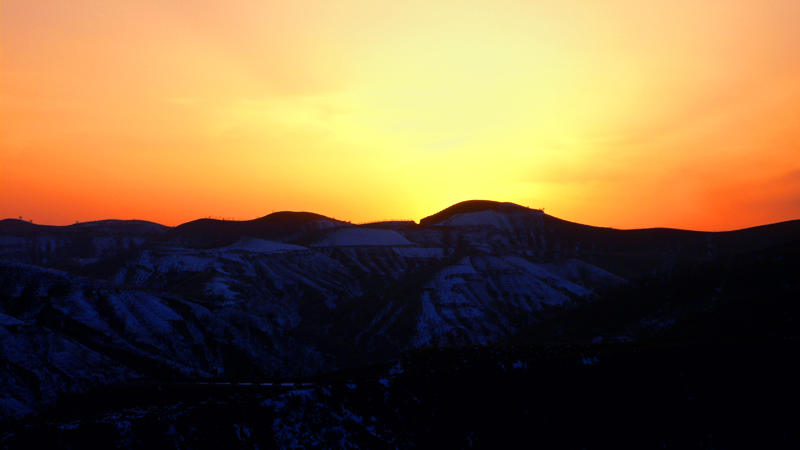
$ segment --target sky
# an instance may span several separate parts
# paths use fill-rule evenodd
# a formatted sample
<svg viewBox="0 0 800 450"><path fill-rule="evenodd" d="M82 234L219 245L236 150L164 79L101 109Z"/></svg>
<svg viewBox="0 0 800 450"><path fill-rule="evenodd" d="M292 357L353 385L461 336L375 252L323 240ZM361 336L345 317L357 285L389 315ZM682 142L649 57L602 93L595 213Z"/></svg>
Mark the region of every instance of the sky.
<svg viewBox="0 0 800 450"><path fill-rule="evenodd" d="M480 199L515 202L573 222L620 228L668 227L701 230L728 230L800 218L800 2L761 0L582 1L504 0L171 1L3 0L0 4L0 216L58 225L111 218L149 220L172 226L206 216L248 220L281 210L308 211L355 222L422 218L463 200Z"/></svg>

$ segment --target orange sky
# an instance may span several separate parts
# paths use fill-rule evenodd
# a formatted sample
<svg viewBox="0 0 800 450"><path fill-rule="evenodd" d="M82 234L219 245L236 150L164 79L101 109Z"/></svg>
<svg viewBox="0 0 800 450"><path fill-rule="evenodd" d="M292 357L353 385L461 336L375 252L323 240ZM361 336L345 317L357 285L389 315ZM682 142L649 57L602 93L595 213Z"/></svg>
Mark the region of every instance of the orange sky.
<svg viewBox="0 0 800 450"><path fill-rule="evenodd" d="M724 230L800 218L800 1L580 1L484 0L190 1L3 0L0 4L0 217L19 217L50 225L108 218L144 219L172 225L207 216L250 219L281 210L305 210L355 222L388 219L418 219L465 199L513 201L571 221L622 228L663 226L707 230Z"/></svg>

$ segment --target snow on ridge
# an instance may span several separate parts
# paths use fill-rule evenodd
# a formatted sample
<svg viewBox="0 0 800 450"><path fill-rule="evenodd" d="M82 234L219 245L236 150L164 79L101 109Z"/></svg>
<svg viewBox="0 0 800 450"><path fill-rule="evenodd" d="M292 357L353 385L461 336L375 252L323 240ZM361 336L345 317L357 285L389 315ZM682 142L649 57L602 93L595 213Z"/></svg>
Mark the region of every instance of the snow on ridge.
<svg viewBox="0 0 800 450"><path fill-rule="evenodd" d="M333 230L311 246L317 247L354 246L410 246L414 244L395 231L392 230L355 227L353 228L344 228Z"/></svg>
<svg viewBox="0 0 800 450"><path fill-rule="evenodd" d="M230 286L227 281L224 277L215 277L206 284L206 293L224 298L227 300L234 300L238 294L230 289Z"/></svg>
<svg viewBox="0 0 800 450"><path fill-rule="evenodd" d="M145 250L140 256L137 262L138 266L146 269L150 272L154 271L166 273L172 270L183 272L201 272L212 266L221 273L225 272L221 265L221 259L237 259L237 252L264 254L283 253L288 252L307 251L307 247L281 243L255 238L245 238L230 246L207 250L198 250L179 247L160 247L155 250Z"/></svg>
<svg viewBox="0 0 800 450"><path fill-rule="evenodd" d="M155 255L142 255L138 262L140 266L154 270L161 273L166 273L172 270L184 272L201 272L214 265L213 259L203 257L198 254L194 254L183 251L179 253L166 253Z"/></svg>
<svg viewBox="0 0 800 450"><path fill-rule="evenodd" d="M0 314L0 326L11 326L22 325L25 323L11 316L1 313Z"/></svg>
<svg viewBox="0 0 800 450"><path fill-rule="evenodd" d="M540 264L541 267L559 277L575 282L578 280L583 283L590 283L608 286L626 284L627 280L588 263L574 258L568 260L545 264Z"/></svg>
<svg viewBox="0 0 800 450"><path fill-rule="evenodd" d="M475 227L482 226L489 226L497 228L508 229L518 227L528 220L540 217L544 213L538 210L527 210L513 210L508 212L493 210L486 210L461 214L457 214L433 226Z"/></svg>
<svg viewBox="0 0 800 450"><path fill-rule="evenodd" d="M263 239L253 238L245 238L230 246L217 249L215 250L220 252L231 251L242 251L252 253L263 253L261 254L295 251L302 251L309 250L305 247L296 245L280 243Z"/></svg>
<svg viewBox="0 0 800 450"><path fill-rule="evenodd" d="M592 294L592 290L576 283L553 272L547 267L541 264L534 264L524 259L517 256L508 256L503 258L504 261L525 271L540 279L551 287L565 290L582 297L586 297Z"/></svg>
<svg viewBox="0 0 800 450"><path fill-rule="evenodd" d="M129 232L149 234L164 234L169 227L153 222L142 220L130 220L108 219L94 221L80 222L71 225L57 226L60 228L72 230L92 230L96 232L129 233Z"/></svg>

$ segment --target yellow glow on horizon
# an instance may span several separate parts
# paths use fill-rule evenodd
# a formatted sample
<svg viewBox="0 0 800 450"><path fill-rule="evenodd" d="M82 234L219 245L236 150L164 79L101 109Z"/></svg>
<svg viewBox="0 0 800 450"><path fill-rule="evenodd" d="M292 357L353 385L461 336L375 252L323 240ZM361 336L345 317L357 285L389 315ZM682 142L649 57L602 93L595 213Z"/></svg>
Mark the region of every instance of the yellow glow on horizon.
<svg viewBox="0 0 800 450"><path fill-rule="evenodd" d="M456 202L474 198L510 201L538 208L568 220L621 228L665 226L701 229L727 229L797 218L800 204L800 29L800 5L792 2L679 1L662 4L621 0L604 2L486 1L320 1L162 2L154 0L97 4L88 0L65 2L12 0L0 4L0 217L31 217L42 223L63 223L113 217L135 217L173 225L209 215L252 219L279 210L306 210L357 222L385 219L420 219Z"/></svg>

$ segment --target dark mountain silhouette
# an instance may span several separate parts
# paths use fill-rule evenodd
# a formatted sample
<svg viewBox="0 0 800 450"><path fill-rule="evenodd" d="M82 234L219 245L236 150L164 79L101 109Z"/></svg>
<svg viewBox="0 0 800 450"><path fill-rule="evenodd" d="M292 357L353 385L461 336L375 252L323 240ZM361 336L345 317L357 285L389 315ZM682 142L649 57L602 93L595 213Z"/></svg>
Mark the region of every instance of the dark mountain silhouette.
<svg viewBox="0 0 800 450"><path fill-rule="evenodd" d="M310 232L327 228L353 226L348 223L310 212L296 212L284 211L270 214L257 219L242 221L234 221L211 219L201 219L182 224L174 228L169 235L170 238L182 238L195 245L209 247L228 245L240 238L248 236L280 242L288 242L299 238Z"/></svg>
<svg viewBox="0 0 800 450"><path fill-rule="evenodd" d="M0 223L0 235L7 236L30 236L42 233L73 234L112 233L147 234L160 234L171 228L154 222L138 220L112 220L114 219L78 223L65 226L41 225L17 219L2 219Z"/></svg>
<svg viewBox="0 0 800 450"><path fill-rule="evenodd" d="M453 205L439 212L421 219L419 224L424 226L431 225L442 222L447 219L455 215L496 209L504 204L498 201L480 200L468 200Z"/></svg>
<svg viewBox="0 0 800 450"><path fill-rule="evenodd" d="M18 219L4 219L0 221L0 231L5 235L15 235L19 236L28 235L48 229L55 229L61 227L39 225L31 223L30 222Z"/></svg>
<svg viewBox="0 0 800 450"><path fill-rule="evenodd" d="M726 232L707 232L662 228L623 230L590 226L571 222L545 215L544 221L547 232L567 255L601 267L627 279L635 279L647 276L656 276L679 267L765 249L792 241L800 238L800 220L796 220Z"/></svg>
<svg viewBox="0 0 800 450"><path fill-rule="evenodd" d="M424 246L436 246L475 243L486 238L483 234L470 235L467 230L448 225L455 217L488 211L504 216L516 213L520 219L508 229L494 231L495 236L503 235L496 247L500 249L508 245L535 250L542 262L574 258L596 266L629 280L656 276L679 267L759 250L790 241L800 236L800 220L791 221L726 232L708 232L661 228L624 230L591 226L567 221L511 203L483 200L470 200L455 204L421 220L419 226L410 221L367 224L358 227L400 231L408 239ZM143 245L174 245L208 249L229 246L246 237L311 246L335 229L355 226L350 223L313 213L282 211L253 220L239 221L199 219L172 228L146 221L107 220L62 226L39 225L16 219L0 220L0 235L28 239L28 244L8 245L0 250L6 259L60 268L70 266L76 257L89 261L100 253L107 257L114 253ZM117 239L124 237L135 239L111 245L97 241L100 235Z"/></svg>
<svg viewBox="0 0 800 450"><path fill-rule="evenodd" d="M105 259L160 239L171 228L157 223L137 220L106 220L78 223L66 226L55 226L34 224L16 219L0 220L0 235L6 239L0 246L0 259L4 260L35 264L53 268L74 269L79 266Z"/></svg>
<svg viewBox="0 0 800 450"><path fill-rule="evenodd" d="M96 221L60 227L34 224L12 219L0 221L0 419L40 413L71 391L82 404L81 392L131 377L158 384L159 391L125 385L113 394L164 402L163 394L197 396L196 386L174 389L175 380L246 380L317 376L370 379L377 403L405 391L389 389L389 380L404 379L411 387L406 396L433 399L441 393L464 396L466 402L440 401L438 413L458 413L475 392L486 394L485 381L526 389L528 399L540 398L541 389L556 386L561 393L573 392L572 379L586 387L581 394L605 403L615 396L594 393L587 370L597 359L609 365L599 367L611 389L623 391L633 406L645 408L632 388L647 382L614 377L645 365L644 374L662 373L664 356L680 366L659 380L684 393L684 373L709 370L704 353L709 347L733 354L754 336L764 347L750 345L741 364L756 367L765 357L771 367L783 367L787 355L795 355L800 271L800 219L728 232L704 232L661 228L622 230L577 224L511 203L477 200L458 203L416 223L401 220L356 225L308 212L279 212L249 221L196 220L173 228L142 221ZM330 418L344 431L356 425L342 423L353 386L346 384ZM388 403L404 421L426 412ZM423 422L413 424L410 434L436 437ZM686 413L685 404L672 402L663 417ZM269 409L267 424L292 409ZM494 425L484 428L475 420L487 443ZM453 377L462 381L459 389L448 390ZM578 409L584 404L576 396L568 407ZM262 399L253 408L266 408L272 400ZM168 422L185 434L192 427ZM110 404L103 394L97 396L101 408ZM615 426L614 418L606 418L601 428ZM503 343L524 346L506 349L493 347ZM499 416L517 421L517 412ZM643 386L660 400L658 389ZM562 395L553 395L551 404L558 405ZM51 445L66 447L67 437ZM193 409L176 408L191 417ZM520 402L521 412L532 402Z"/></svg>
<svg viewBox="0 0 800 450"><path fill-rule="evenodd" d="M537 237L548 240L547 250L542 256L547 260L575 258L595 265L629 280L658 275L682 266L764 249L800 238L800 220L796 220L726 232L709 232L662 228L624 230L586 225L568 221L542 213L542 226L535 231ZM420 226L430 226L444 222L458 215L484 211L523 210L528 209L511 203L483 200L471 200L458 203L420 220Z"/></svg>

